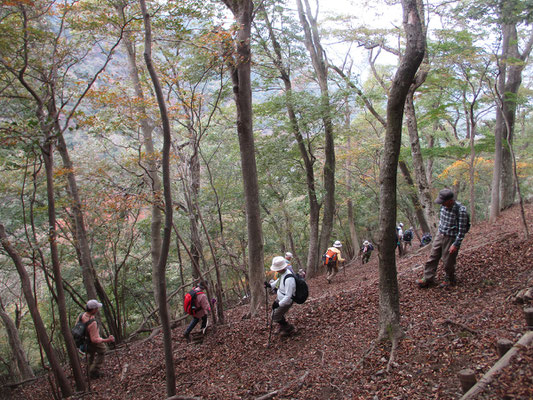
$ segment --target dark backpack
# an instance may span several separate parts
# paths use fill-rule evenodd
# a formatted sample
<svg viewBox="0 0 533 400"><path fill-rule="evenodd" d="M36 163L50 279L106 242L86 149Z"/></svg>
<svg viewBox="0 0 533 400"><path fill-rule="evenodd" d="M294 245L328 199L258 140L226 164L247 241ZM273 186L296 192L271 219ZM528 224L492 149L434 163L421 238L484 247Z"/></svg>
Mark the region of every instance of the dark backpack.
<svg viewBox="0 0 533 400"><path fill-rule="evenodd" d="M469 232L471 226L470 217L469 213L468 212L465 207L461 205L461 206L456 208L457 224L458 226L459 224L459 216L460 208L463 207L465 208L466 220L466 225L465 234Z"/></svg>
<svg viewBox="0 0 533 400"><path fill-rule="evenodd" d="M374 249L373 245L370 243L369 242L368 249L369 251L373 251Z"/></svg>
<svg viewBox="0 0 533 400"><path fill-rule="evenodd" d="M337 260L337 255L338 253L330 249L328 249L326 253L322 256L324 266L334 266Z"/></svg>
<svg viewBox="0 0 533 400"><path fill-rule="evenodd" d="M306 282L300 275L296 274L287 274L284 279L284 284L288 277L294 277L296 285L296 289L295 293L292 297L292 300L298 304L303 304L307 300L308 296L308 286Z"/></svg>
<svg viewBox="0 0 533 400"><path fill-rule="evenodd" d="M413 236L413 232L410 230L408 230L404 232L403 236L403 240L406 241L411 241Z"/></svg>
<svg viewBox="0 0 533 400"><path fill-rule="evenodd" d="M192 315L193 315L196 310L196 298L197 294L200 294L204 292L198 291L198 292L194 289L190 291L185 295L183 304L184 306L184 310L187 314Z"/></svg>
<svg viewBox="0 0 533 400"><path fill-rule="evenodd" d="M80 314L78 321L72 329L71 332L75 342L77 348L81 348L83 346L88 344L89 340L87 333L87 328L91 323L95 321L93 318L89 319L86 323L82 322L81 316L84 314Z"/></svg>

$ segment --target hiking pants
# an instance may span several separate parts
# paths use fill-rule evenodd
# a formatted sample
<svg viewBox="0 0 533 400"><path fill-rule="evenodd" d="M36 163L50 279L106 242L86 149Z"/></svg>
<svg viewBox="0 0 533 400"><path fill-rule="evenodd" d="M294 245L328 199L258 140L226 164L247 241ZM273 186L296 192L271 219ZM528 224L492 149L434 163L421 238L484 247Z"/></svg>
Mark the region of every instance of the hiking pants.
<svg viewBox="0 0 533 400"><path fill-rule="evenodd" d="M326 275L327 280L331 280L338 272L338 263L335 263L334 265L330 267L328 265L327 277Z"/></svg>
<svg viewBox="0 0 533 400"><path fill-rule="evenodd" d="M366 264L365 263L369 262L370 257L371 253L371 252L366 251L368 252L363 253L362 258L362 264Z"/></svg>
<svg viewBox="0 0 533 400"><path fill-rule="evenodd" d="M432 249L429 258L425 264L424 275L425 280L433 281L435 278L439 260L442 259L443 264L446 275L449 278L455 278L455 268L458 251L452 254L449 253L449 249L455 240L455 237L443 235L443 234L439 232L434 239Z"/></svg>
<svg viewBox="0 0 533 400"><path fill-rule="evenodd" d="M200 320L201 319L193 317L193 319L189 325L185 332L185 335L188 335L194 328ZM202 320L201 329L204 329L207 325L207 314L201 318Z"/></svg>
<svg viewBox="0 0 533 400"><path fill-rule="evenodd" d="M90 343L87 350L88 354L89 373L99 373L100 369L103 364L105 356L107 349L106 344L102 342L100 343Z"/></svg>
<svg viewBox="0 0 533 400"><path fill-rule="evenodd" d="M287 305L281 305L273 311L272 321L280 324L281 325L286 324L285 315L288 311L292 305L292 303L291 303Z"/></svg>

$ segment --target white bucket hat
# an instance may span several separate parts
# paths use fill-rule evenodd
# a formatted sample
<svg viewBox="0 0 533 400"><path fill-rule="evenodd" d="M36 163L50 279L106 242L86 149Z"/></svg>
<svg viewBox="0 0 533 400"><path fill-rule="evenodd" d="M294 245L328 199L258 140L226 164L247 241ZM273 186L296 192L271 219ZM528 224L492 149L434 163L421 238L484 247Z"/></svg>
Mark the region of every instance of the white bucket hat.
<svg viewBox="0 0 533 400"><path fill-rule="evenodd" d="M100 308L102 307L102 303L101 303L96 300L92 299L87 302L86 307L89 310Z"/></svg>
<svg viewBox="0 0 533 400"><path fill-rule="evenodd" d="M334 242L333 247L340 248L342 247L342 245L340 241L338 240Z"/></svg>
<svg viewBox="0 0 533 400"><path fill-rule="evenodd" d="M277 256L273 258L271 267L270 269L275 272L277 272L285 269L287 265L285 258L281 256Z"/></svg>
<svg viewBox="0 0 533 400"><path fill-rule="evenodd" d="M363 243L363 245L367 246L368 245L370 244L369 241L365 240Z"/></svg>
<svg viewBox="0 0 533 400"><path fill-rule="evenodd" d="M292 258L292 253L289 251L285 253L285 258Z"/></svg>

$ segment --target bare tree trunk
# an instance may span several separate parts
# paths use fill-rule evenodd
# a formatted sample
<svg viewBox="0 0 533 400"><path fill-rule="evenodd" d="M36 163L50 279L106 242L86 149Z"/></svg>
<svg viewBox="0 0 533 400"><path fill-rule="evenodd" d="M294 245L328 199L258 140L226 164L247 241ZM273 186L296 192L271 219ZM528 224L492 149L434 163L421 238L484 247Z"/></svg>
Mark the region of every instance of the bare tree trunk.
<svg viewBox="0 0 533 400"><path fill-rule="evenodd" d="M49 235L48 239L50 246L50 253L56 290L57 303L59 311L59 315L61 331L65 341L68 356L71 367L73 371L77 389L81 391L85 390L85 380L82 372L77 349L72 336L67 316L67 312L58 250L57 246L56 217L53 170L54 163L52 137L45 127L45 142L41 149L45 165L47 190L48 219L49 227ZM57 115L55 110L50 110L50 115Z"/></svg>
<svg viewBox="0 0 533 400"><path fill-rule="evenodd" d="M25 269L20 256L11 245L6 235L4 225L0 222L0 238L3 247L13 261L21 280L21 285L35 328L38 339L43 348L55 378L61 390L63 397L68 398L73 394L72 388L54 350L39 312L36 306L36 300L33 296L30 279Z"/></svg>
<svg viewBox="0 0 533 400"><path fill-rule="evenodd" d="M399 293L395 259L396 237L396 211L397 201L396 196L398 159L401 145L401 136L403 116L405 101L418 68L423 60L425 48L425 36L417 7L416 0L402 0L403 16L403 24L406 35L406 49L392 83L387 104L387 125L380 176L380 206L379 229L379 270L380 280L379 287L380 299L379 338L389 338L395 343L402 335L400 324Z"/></svg>
<svg viewBox="0 0 533 400"><path fill-rule="evenodd" d="M171 137L170 124L163 92L156 72L152 62L152 54L151 50L152 42L150 16L146 8L145 0L139 0L144 21L145 37L145 42L144 59L153 84L162 120L164 141L163 145L162 154L163 189L164 193L165 217L164 233L162 243L160 257L157 270L158 276L158 302L162 327L165 356L165 365L167 398L176 395L176 381L172 345L172 336L166 293L166 267L170 245L172 229L173 208L172 201L170 179L170 153Z"/></svg>
<svg viewBox="0 0 533 400"><path fill-rule="evenodd" d="M9 343L21 380L25 380L33 378L35 376L30 366L19 336L18 330L14 322L5 310L1 297L0 298L0 315L5 327Z"/></svg>
<svg viewBox="0 0 533 400"><path fill-rule="evenodd" d="M313 17L308 0L305 0L305 12L301 0L297 0L298 12L299 18L304 31L306 48L310 54L315 73L316 73L321 93L321 107L322 119L324 126L325 144L324 148L325 160L323 172L325 194L323 203L324 207L323 212L322 226L319 239L318 246L317 261L319 254L324 253L328 245L333 227L335 208L335 152L333 134L333 126L330 105L327 70L328 65L325 59L325 53L321 45L317 22ZM319 268L317 264L315 268Z"/></svg>
<svg viewBox="0 0 533 400"><path fill-rule="evenodd" d="M224 4L231 10L239 26L235 43L236 53L231 75L237 112L237 128L241 158L246 212L249 250L249 272L251 297L250 308L250 315L255 316L263 303L264 293L262 282L264 278L263 259L263 242L258 183L252 120L251 71L251 50L250 46L251 28L253 17L253 2L249 0L223 0Z"/></svg>
<svg viewBox="0 0 533 400"><path fill-rule="evenodd" d="M161 236L162 217L161 208L161 181L158 173L157 160L157 155L154 149L152 135L154 128L154 122L149 116L145 104L145 98L139 76L139 70L137 66L134 45L131 38L131 31L124 31L123 41L127 52L130 69L130 77L133 82L133 87L138 100L136 105L139 115L145 116L140 121L140 123L146 155L146 162L145 175L145 179L151 189L151 234L150 238L151 242L152 280L155 301L158 303L158 273L157 275L158 264L161 254L162 237ZM118 13L123 15L124 9L117 6Z"/></svg>
<svg viewBox="0 0 533 400"><path fill-rule="evenodd" d="M430 228L427 222L423 207L420 203L419 199L414 192L410 192L408 195L413 205L418 222L422 232L431 232ZM399 161L400 169L408 185L414 190L415 190L413 181L408 168L404 161Z"/></svg>

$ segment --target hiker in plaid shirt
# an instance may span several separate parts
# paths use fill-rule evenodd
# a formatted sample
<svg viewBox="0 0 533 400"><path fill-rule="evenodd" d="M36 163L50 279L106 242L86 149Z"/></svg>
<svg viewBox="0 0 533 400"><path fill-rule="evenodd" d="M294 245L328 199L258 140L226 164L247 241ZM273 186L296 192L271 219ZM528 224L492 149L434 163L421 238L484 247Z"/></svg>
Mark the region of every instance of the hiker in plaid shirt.
<svg viewBox="0 0 533 400"><path fill-rule="evenodd" d="M455 200L453 192L449 189L442 189L434 203L441 204L439 227L438 232L434 240L431 253L425 265L423 278L418 280L417 283L420 288L427 288L435 285L435 278L439 260L442 259L446 277L445 282L439 286L446 287L456 284L455 271L456 260L460 246L469 227L469 217L465 206Z"/></svg>

